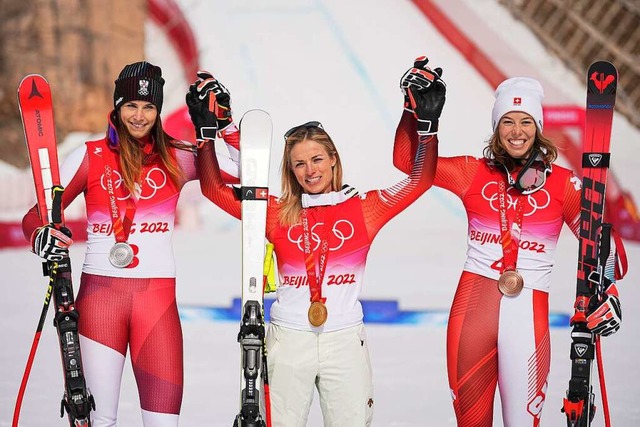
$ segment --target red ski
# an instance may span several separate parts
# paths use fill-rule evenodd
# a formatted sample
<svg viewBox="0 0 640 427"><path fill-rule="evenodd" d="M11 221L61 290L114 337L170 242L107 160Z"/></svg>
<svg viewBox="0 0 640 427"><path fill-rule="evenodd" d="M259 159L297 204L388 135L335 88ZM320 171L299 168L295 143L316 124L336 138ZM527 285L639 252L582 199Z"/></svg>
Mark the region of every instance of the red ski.
<svg viewBox="0 0 640 427"><path fill-rule="evenodd" d="M52 198L51 199L53 185L59 185L58 159L53 116L51 91L48 82L40 75L33 74L25 77L21 82L18 89L18 99L33 176L36 190L38 208L46 207L47 211L40 212L44 224L48 224L51 220Z"/></svg>
<svg viewBox="0 0 640 427"><path fill-rule="evenodd" d="M610 155L610 139L618 79L618 73L614 65L605 61L597 61L590 66L587 75L587 90L586 123L582 164L583 169L578 260L575 311L571 319L571 334L572 342L570 356L572 365L569 385L562 410L567 415L567 427L587 427L591 425L595 412L595 397L592 384L592 367L594 360L598 358L598 368L602 367L599 349L599 336L588 330L586 319L591 298L603 293L604 269L610 249L610 224L604 224L605 195ZM604 384L604 375L601 369L600 381L605 421L608 427L608 409Z"/></svg>
<svg viewBox="0 0 640 427"><path fill-rule="evenodd" d="M45 274L50 277L43 307L32 344L16 401L12 426L17 427L24 394L52 295L56 311L54 321L59 339L64 377L65 390L61 403L61 417L67 411L70 427L91 427L90 412L95 406L93 399L86 387L81 358L77 321L79 316L75 308L73 288L71 278L71 262L66 256L62 261L45 263ZM64 190L60 185L58 158L54 124L51 91L48 83L42 75L30 74L23 79L18 88L18 102L24 128L25 137L34 180L38 209L43 225L52 224L58 228L64 227L62 196Z"/></svg>

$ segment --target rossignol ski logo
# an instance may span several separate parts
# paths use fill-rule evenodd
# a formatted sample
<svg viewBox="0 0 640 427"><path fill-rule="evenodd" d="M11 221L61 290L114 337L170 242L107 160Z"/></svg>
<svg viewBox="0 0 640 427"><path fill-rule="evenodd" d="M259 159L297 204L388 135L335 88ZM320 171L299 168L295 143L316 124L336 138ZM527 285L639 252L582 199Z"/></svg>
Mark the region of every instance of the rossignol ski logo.
<svg viewBox="0 0 640 427"><path fill-rule="evenodd" d="M606 75L603 73L595 71L591 74L590 79L593 83L595 87L599 92L600 94L604 94L606 88L610 86L611 84L615 82L615 76L610 74ZM615 85L614 88L615 90Z"/></svg>
<svg viewBox="0 0 640 427"><path fill-rule="evenodd" d="M36 84L36 83L35 79L32 79L32 85L30 95L29 93L28 99L31 99L35 97L39 97L44 99L43 95L40 92Z"/></svg>
<svg viewBox="0 0 640 427"><path fill-rule="evenodd" d="M588 157L590 164L595 167L598 166L598 165L602 159L603 156L600 154L591 153L593 154L589 154Z"/></svg>
<svg viewBox="0 0 640 427"><path fill-rule="evenodd" d="M587 350L588 350L588 346L585 344L575 344L574 347L575 350L578 355L578 356L583 357Z"/></svg>

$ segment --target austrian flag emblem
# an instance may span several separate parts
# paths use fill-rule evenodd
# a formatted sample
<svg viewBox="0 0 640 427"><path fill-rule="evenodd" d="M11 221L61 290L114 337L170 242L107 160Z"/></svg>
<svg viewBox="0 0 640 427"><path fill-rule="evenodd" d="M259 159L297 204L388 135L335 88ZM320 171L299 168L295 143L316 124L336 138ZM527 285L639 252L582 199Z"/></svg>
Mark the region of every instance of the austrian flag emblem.
<svg viewBox="0 0 640 427"><path fill-rule="evenodd" d="M141 79L140 81L139 79L139 85L138 94L142 96L148 96L149 94L149 82L150 81Z"/></svg>

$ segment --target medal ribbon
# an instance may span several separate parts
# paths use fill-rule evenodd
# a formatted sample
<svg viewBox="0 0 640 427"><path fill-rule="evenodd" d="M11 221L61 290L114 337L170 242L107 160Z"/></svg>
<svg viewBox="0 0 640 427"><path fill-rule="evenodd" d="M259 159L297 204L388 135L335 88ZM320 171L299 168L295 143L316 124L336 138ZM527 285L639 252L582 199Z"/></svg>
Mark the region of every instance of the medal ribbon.
<svg viewBox="0 0 640 427"><path fill-rule="evenodd" d="M124 219L121 219L120 212L117 203L112 175L113 167L107 163L109 163L107 159L103 157L104 163L104 173L109 200L109 209L112 222L112 226L115 238L117 243L126 242L130 233L132 223L136 208L131 196L127 198Z"/></svg>
<svg viewBox="0 0 640 427"><path fill-rule="evenodd" d="M311 302L319 301L324 304L327 298L322 296L322 283L328 262L329 250L329 230L334 225L328 225L332 222L333 216L326 215L323 231L323 236L320 245L319 261L318 266L318 273L316 273L316 266L314 260L314 255L311 246L310 232L308 219L307 208L302 209L302 222L305 265L309 282L309 286L311 297ZM332 212L330 207L327 207L327 213Z"/></svg>
<svg viewBox="0 0 640 427"><path fill-rule="evenodd" d="M523 196L518 195L516 203L516 215L510 228L507 216L506 198L507 194L505 182L501 180L498 184L498 193L500 224L501 243L503 252L503 261L501 270L501 274L505 271L515 271L519 246L523 216Z"/></svg>

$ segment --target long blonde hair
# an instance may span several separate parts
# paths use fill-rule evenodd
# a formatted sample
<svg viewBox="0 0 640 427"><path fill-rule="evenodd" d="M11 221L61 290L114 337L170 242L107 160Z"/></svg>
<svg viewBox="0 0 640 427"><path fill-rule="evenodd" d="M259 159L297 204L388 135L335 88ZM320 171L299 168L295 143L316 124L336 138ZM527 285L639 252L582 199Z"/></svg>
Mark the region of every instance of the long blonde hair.
<svg viewBox="0 0 640 427"><path fill-rule="evenodd" d="M504 165L510 171L514 169L520 163L520 159L514 159L509 155L500 142L499 135L499 124L495 131L489 140L488 145L484 148L483 153L484 157L497 163ZM545 163L550 164L557 159L558 149L552 141L544 136L537 126L534 142L526 154L522 159L527 159L536 151L541 154Z"/></svg>
<svg viewBox="0 0 640 427"><path fill-rule="evenodd" d="M116 109L111 115L111 120L116 130L118 137L117 143L120 150L120 168L126 188L132 193L135 191L135 184L140 181L142 170L143 162L145 155L137 139L131 136L126 127L121 120ZM184 178L184 174L169 147L188 150L188 146L174 139L163 130L161 118L158 114L154 125L151 130L150 135L154 142L154 153L158 154L161 162L169 174L171 179L175 186L179 188ZM112 144L117 142L112 140Z"/></svg>
<svg viewBox="0 0 640 427"><path fill-rule="evenodd" d="M281 224L286 226L296 224L299 220L302 209L301 196L304 191L302 187L298 182L294 173L291 161L291 151L295 145L307 140L313 141L323 146L329 155L336 161L332 171L332 191L339 191L342 187L342 182L343 170L339 154L334 143L328 134L321 127L309 127L301 126L286 139L281 164L281 190L279 218Z"/></svg>

